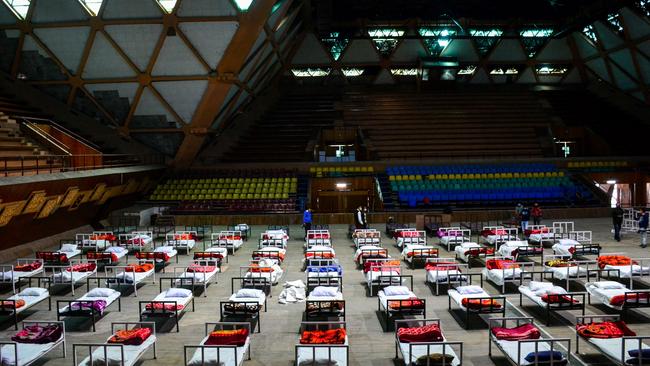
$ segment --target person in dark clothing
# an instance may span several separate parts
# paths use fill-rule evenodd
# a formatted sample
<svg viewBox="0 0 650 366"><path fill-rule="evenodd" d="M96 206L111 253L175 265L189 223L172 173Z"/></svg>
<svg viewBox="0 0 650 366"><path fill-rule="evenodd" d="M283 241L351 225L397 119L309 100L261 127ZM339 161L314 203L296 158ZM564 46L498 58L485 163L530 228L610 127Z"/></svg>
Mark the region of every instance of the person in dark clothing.
<svg viewBox="0 0 650 366"><path fill-rule="evenodd" d="M362 225L363 229L367 229L368 227L368 220L367 216L368 212L368 208L367 207L363 207L362 210Z"/></svg>
<svg viewBox="0 0 650 366"><path fill-rule="evenodd" d="M649 223L649 216L648 212L646 212L645 208L641 208L640 210L639 223L639 232L641 235L641 245L639 245L643 248L647 248L647 231Z"/></svg>
<svg viewBox="0 0 650 366"><path fill-rule="evenodd" d="M356 229L362 229L363 227L363 217L362 208L360 207L358 207L354 213L354 221Z"/></svg>
<svg viewBox="0 0 650 366"><path fill-rule="evenodd" d="M619 242L621 241L620 233L623 221L624 213L623 209L622 209L620 204L617 204L615 208L612 211L612 215L614 234L614 239Z"/></svg>
<svg viewBox="0 0 650 366"><path fill-rule="evenodd" d="M520 222L522 233L524 233L528 227L528 223L530 219L530 211L527 207L523 207L520 214Z"/></svg>
<svg viewBox="0 0 650 366"><path fill-rule="evenodd" d="M305 240L307 237L307 233L310 229L311 231L312 223L312 213L310 208L306 208L306 209L303 214L303 225L305 232Z"/></svg>

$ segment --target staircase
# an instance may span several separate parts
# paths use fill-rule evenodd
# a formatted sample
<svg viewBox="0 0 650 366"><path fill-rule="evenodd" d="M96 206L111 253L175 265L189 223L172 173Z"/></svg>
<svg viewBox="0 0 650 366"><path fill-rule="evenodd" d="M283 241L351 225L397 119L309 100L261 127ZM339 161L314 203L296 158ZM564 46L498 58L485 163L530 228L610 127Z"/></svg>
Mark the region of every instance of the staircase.
<svg viewBox="0 0 650 366"><path fill-rule="evenodd" d="M19 126L14 119L10 118L6 113L0 111L0 176L15 176L32 175L47 172L60 172L63 167L63 162L58 159L50 157L51 153L46 149L27 138L21 132Z"/></svg>
<svg viewBox="0 0 650 366"><path fill-rule="evenodd" d="M395 207L394 203L397 198L397 194L392 191L389 179L387 174L383 173L379 173L377 176L383 199L383 204L384 210L393 210Z"/></svg>

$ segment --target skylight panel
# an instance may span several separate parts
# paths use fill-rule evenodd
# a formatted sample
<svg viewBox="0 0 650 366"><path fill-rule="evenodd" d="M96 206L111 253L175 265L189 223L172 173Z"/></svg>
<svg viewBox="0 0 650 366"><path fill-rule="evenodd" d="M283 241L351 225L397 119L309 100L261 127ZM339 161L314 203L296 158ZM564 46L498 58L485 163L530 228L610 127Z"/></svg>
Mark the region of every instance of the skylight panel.
<svg viewBox="0 0 650 366"><path fill-rule="evenodd" d="M650 0L637 0L636 4L639 9L640 10L648 17L650 17Z"/></svg>
<svg viewBox="0 0 650 366"><path fill-rule="evenodd" d="M491 70L490 73L492 75L515 75L519 74L519 70L516 68L512 67L508 68L504 67L499 67Z"/></svg>
<svg viewBox="0 0 650 366"><path fill-rule="evenodd" d="M249 9L253 2L253 0L234 0L235 3L237 7L241 12L245 12Z"/></svg>
<svg viewBox="0 0 650 366"><path fill-rule="evenodd" d="M158 0L158 2L165 11L167 13L171 13L173 10L177 1L178 0Z"/></svg>
<svg viewBox="0 0 650 366"><path fill-rule="evenodd" d="M459 69L458 73L456 74L461 75L473 75L475 72L477 68L477 66L473 65L468 65L463 68Z"/></svg>
<svg viewBox="0 0 650 366"><path fill-rule="evenodd" d="M4 0L5 4L7 4L14 12L20 19L25 19L27 15L29 8L31 0Z"/></svg>
<svg viewBox="0 0 650 366"><path fill-rule="evenodd" d="M323 37L321 40L327 47L334 60L338 60L349 42L349 38L343 38L339 32L331 32L328 37Z"/></svg>
<svg viewBox="0 0 650 366"><path fill-rule="evenodd" d="M470 29L469 31L471 36L476 37L500 37L503 35L503 31L501 29L493 28L491 29Z"/></svg>
<svg viewBox="0 0 650 366"><path fill-rule="evenodd" d="M584 28L583 27L582 33L592 41L595 43L597 42L597 36L593 26L591 25L589 25Z"/></svg>
<svg viewBox="0 0 650 366"><path fill-rule="evenodd" d="M551 76L561 76L565 75L568 71L568 67L563 65L538 65L535 70L538 75Z"/></svg>
<svg viewBox="0 0 650 366"><path fill-rule="evenodd" d="M430 55L435 56L439 56L450 43L453 37L457 34L457 30L453 28L441 26L435 27L422 27L418 29L418 33L423 37L423 41Z"/></svg>
<svg viewBox="0 0 650 366"><path fill-rule="evenodd" d="M546 38L550 37L553 33L553 29L547 28L537 28L533 29L527 29L521 30L520 35L525 38Z"/></svg>
<svg viewBox="0 0 650 366"><path fill-rule="evenodd" d="M343 68L342 71L345 77L354 77L361 76L364 72L365 70L361 68Z"/></svg>
<svg viewBox="0 0 650 366"><path fill-rule="evenodd" d="M371 38L391 38L402 37L405 33L405 31L403 30L398 29L394 28L370 28L372 29L368 29L368 33Z"/></svg>
<svg viewBox="0 0 650 366"><path fill-rule="evenodd" d="M399 76L417 76L418 72L419 71L415 68L395 68L390 70L392 75Z"/></svg>
<svg viewBox="0 0 650 366"><path fill-rule="evenodd" d="M99 14L103 0L81 0L82 4L85 5L86 9L88 9L93 16L97 16Z"/></svg>
<svg viewBox="0 0 650 366"><path fill-rule="evenodd" d="M618 13L611 13L613 14L609 14L607 18L607 22L613 30L617 32L620 36L624 33L624 29L620 21L620 17Z"/></svg>
<svg viewBox="0 0 650 366"><path fill-rule="evenodd" d="M330 74L331 70L330 68L304 68L302 69L292 69L291 71L295 77L322 77L326 76Z"/></svg>

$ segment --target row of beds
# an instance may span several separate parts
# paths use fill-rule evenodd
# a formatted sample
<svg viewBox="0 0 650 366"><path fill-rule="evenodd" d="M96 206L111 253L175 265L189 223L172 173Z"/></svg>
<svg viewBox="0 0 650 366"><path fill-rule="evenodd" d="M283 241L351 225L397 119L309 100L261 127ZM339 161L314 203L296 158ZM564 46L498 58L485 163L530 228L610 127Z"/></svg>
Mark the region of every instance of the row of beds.
<svg viewBox="0 0 650 366"><path fill-rule="evenodd" d="M399 261L390 258L381 246L380 233L372 230L360 230L350 234L356 247L355 260L364 273L371 297L377 289L378 306L387 324L392 323L396 336L396 358L400 353L405 364L416 364L421 357L434 354L453 356L445 359L453 365L462 363L462 342L447 342L441 335L439 319L426 319L426 299L419 299L412 291L413 277L401 275ZM305 246L305 270L307 274L307 298L305 312L306 321L301 324L300 344L296 346L296 363L300 365L329 360L341 365L348 365L348 345L345 333L345 304L342 293L342 271L335 254L329 233L325 230L315 230L307 234ZM240 268L240 276L232 279L231 287L233 294L227 302L221 302L221 323L206 323L206 336L199 346L185 346L185 363L193 365L208 364L206 360L217 360L217 364L238 365L243 362L245 353L250 358L250 336L238 347L205 346L212 333L226 328L248 334L256 326L260 330L259 311L266 308L266 296L270 296L270 288L282 278L283 272L280 266L285 255L288 229L268 231L262 234L250 266ZM557 345L566 340L520 340L514 343L498 339L499 332L510 323L516 323L515 330L533 327L531 318L505 318L505 297L491 297L481 288L481 293L464 294L461 288L477 274L462 273L467 264L453 263L448 259L438 258L438 249L426 246L426 235L405 232L395 236L396 245L402 249L403 258L411 265L419 259L425 263L427 282L436 284L436 295L441 285L449 286L450 309L452 300L468 314L502 313L503 319L490 319L490 353L493 342L516 364L531 364L522 358L530 349L541 351L558 349ZM135 362L151 347L155 348L155 325L143 321L143 311L139 323L114 323L111 328L116 331L120 327L133 329L150 328L154 335L138 346L102 345L75 345L74 349L88 347L88 352L97 357L111 357L108 353ZM169 278L170 289L162 291L153 301L139 304L154 315L158 309L161 317L173 313L178 330L179 313L185 310L191 296L169 299L167 291L187 284L186 276ZM597 338L592 339L615 351L606 354L625 358L625 350L633 349L633 340L639 340L638 349L647 348L642 343L643 337L627 338L621 347L615 348ZM5 344L15 351L15 360L29 353L35 360L62 343L56 340L37 351L19 352L17 343ZM435 333L435 342L407 342L410 333L419 333L424 329ZM233 253L240 245L241 236L230 238L231 244L224 254ZM631 264L630 272L634 278L638 265L640 274L647 273L643 264ZM23 328L36 326L47 327L60 322L43 323L23 322ZM563 267L570 278L574 267L587 265L586 261L573 260L577 266ZM628 272L607 265L607 274ZM599 320L594 317L584 317L582 325ZM104 294L108 306L114 302L110 294ZM635 304L643 307L642 296L637 296ZM187 355L191 348L197 349L188 362ZM98 315L93 307L81 312ZM582 267L577 267L575 280L579 280ZM155 308L154 303L174 306ZM608 317L610 323L619 324L614 317ZM94 364L87 357L81 364ZM423 319L402 319L420 315ZM93 290L76 302L84 301ZM491 301L489 306L483 306L483 300ZM334 340L336 344L322 344L324 340L328 342ZM10 354L12 349L6 349L2 354ZM627 300L621 308L629 308ZM260 266L272 269L259 271ZM559 305L557 310L569 310ZM251 308L250 301L258 305ZM482 306L474 307L478 301ZM410 282L410 287L402 285ZM235 291L236 283L240 289Z"/></svg>
<svg viewBox="0 0 650 366"><path fill-rule="evenodd" d="M465 325L469 327L470 315L501 315L488 320L490 335L489 352L492 356L492 344L496 345L513 365L540 364L566 364L571 353L571 341L567 339L541 339L532 318L517 317L506 318L506 298L502 296L490 296L483 288L484 277L505 292L509 283L518 285L521 306L525 297L546 311L546 324L549 324L551 312L580 309L582 316L576 317L576 352L580 338L588 342L616 364L644 364L650 362L650 349L644 342L649 336L638 336L619 318L629 309L650 307L650 290L633 290L635 281L650 281L649 258L631 258L619 253L600 254L600 245L592 243L590 231L575 231L573 222L557 222L551 227L533 226L525 234L525 240L519 240L517 230L502 226L484 227L480 234L483 244L474 242L470 231L459 227L439 228L436 233L441 247L454 252L455 258L439 258L437 248L427 245L427 236L425 232L405 227L394 229L390 234L394 237L396 246L401 249L402 258L412 268L416 260L424 261L425 281L438 296L442 286L447 287L449 310L454 302L465 315ZM401 276L400 261L391 259L386 249L381 247L381 234L374 229L365 232L357 231L350 233L357 247L355 259L363 268L371 297L374 287L384 288L378 291L378 309L384 311L387 321L391 316L396 334L396 359L400 353L405 365L426 364L427 354L431 363L449 362L453 364L462 364L462 341L446 345L441 337L439 319L426 320L426 301L412 293L412 276ZM620 311L622 315L585 316L585 304L593 298L611 310ZM428 329L427 324L435 330L434 342L423 345L421 337L409 338L410 333L420 334ZM469 273L471 263L479 261L486 267L479 273ZM536 272L533 257L540 257L543 269ZM587 292L568 292L578 284L582 284ZM554 255L544 255L543 246L553 247ZM408 347L400 339L412 339ZM420 320L397 320L421 316ZM410 329L413 321L417 324L416 329ZM479 278L480 286L472 285ZM408 336L400 338L400 332ZM595 259L586 258L593 255Z"/></svg>
<svg viewBox="0 0 650 366"><path fill-rule="evenodd" d="M115 304L121 312L121 298L130 288L137 297L137 289L142 285L156 283L156 272L164 272L170 262L181 253L194 256L189 266L173 268L169 275L158 278L160 294L150 301L139 301L139 322L117 322L111 324L111 337L103 344L73 344L73 361L75 365L136 364L149 349L156 358L156 337L157 319L173 319L173 325L179 332L179 321L184 312L194 308L194 298L196 291L205 294L208 285L216 282L223 263L249 238L250 230L241 229L212 234L209 243L190 231L175 232L167 235L162 246L157 247L151 232L134 232L115 238L111 232L95 232L91 234L80 234L76 243L63 243L59 251L35 253L35 258L20 258L15 265L2 265L2 285L11 284L14 295L0 301L0 315L11 317L17 331L21 313L47 300L48 310L52 310L51 294L58 287L73 293L85 284L88 291L83 296L69 300L56 300L57 321L38 322L23 320L21 329L8 341L0 342L0 365L30 365L38 362L49 353L61 346L66 358L65 318L82 317L91 319L93 332L96 324L106 313L108 308ZM257 311L265 306L265 296L259 296L260 290L251 292L257 297L240 298L245 294L242 290L250 285L267 281L258 278L259 258L254 258L250 266L240 268L240 277L233 278L232 288L241 287L228 300L220 303L221 322L205 324L206 335L199 345L185 346L186 364L198 365L207 364L216 360L217 364L238 365L243 361L242 347L234 347L229 345L203 346L214 332L231 334L233 328L240 329L242 334L251 332L251 322L237 323L230 319L249 312L251 299L257 304ZM120 264L128 255L135 255L137 262ZM191 251L202 241L203 251ZM80 361L77 356L85 351L87 356ZM100 252L113 254L99 259ZM250 343L248 338L243 346L247 351ZM187 355L193 348L195 353L188 360ZM86 259L74 259L85 255ZM100 269L105 272L100 277Z"/></svg>

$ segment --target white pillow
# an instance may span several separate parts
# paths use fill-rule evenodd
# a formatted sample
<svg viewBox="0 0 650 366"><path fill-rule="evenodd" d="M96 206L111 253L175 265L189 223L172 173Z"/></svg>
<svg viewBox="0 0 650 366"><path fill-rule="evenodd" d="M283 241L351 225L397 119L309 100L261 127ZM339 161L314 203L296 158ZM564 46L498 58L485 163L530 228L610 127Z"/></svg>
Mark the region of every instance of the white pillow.
<svg viewBox="0 0 650 366"><path fill-rule="evenodd" d="M192 293L192 291L188 289L178 288L171 288L167 290L165 297L168 298L184 298L189 297Z"/></svg>
<svg viewBox="0 0 650 366"><path fill-rule="evenodd" d="M338 288L337 287L317 286L317 287L313 289L310 295L318 297L334 297L336 296L338 292Z"/></svg>
<svg viewBox="0 0 650 366"><path fill-rule="evenodd" d="M460 294L464 295L475 294L480 294L484 292L484 290L479 286L473 285L469 285L471 286L461 286L456 288L456 291Z"/></svg>
<svg viewBox="0 0 650 366"><path fill-rule="evenodd" d="M61 247L60 252L73 252L77 250L78 248L76 244L63 244Z"/></svg>
<svg viewBox="0 0 650 366"><path fill-rule="evenodd" d="M531 291L535 292L542 289L548 289L553 287L554 285L551 283L547 282L531 281L528 286Z"/></svg>
<svg viewBox="0 0 650 366"><path fill-rule="evenodd" d="M236 296L236 297L241 298L260 298L265 293L261 290L257 289L241 289L237 291Z"/></svg>
<svg viewBox="0 0 650 366"><path fill-rule="evenodd" d="M481 246L476 243L470 242L464 242L466 243L462 243L461 246L463 248L470 248L479 247Z"/></svg>
<svg viewBox="0 0 650 366"><path fill-rule="evenodd" d="M104 298L112 296L117 291L109 288L95 288L91 290L84 296L87 297L92 298L96 297L100 297Z"/></svg>
<svg viewBox="0 0 650 366"><path fill-rule="evenodd" d="M19 293L19 296L40 296L44 294L48 293L48 290L44 288L32 287L25 289Z"/></svg>
<svg viewBox="0 0 650 366"><path fill-rule="evenodd" d="M105 249L105 252L110 253L115 253L117 254L126 251L126 248L121 247L117 246L112 246Z"/></svg>
<svg viewBox="0 0 650 366"><path fill-rule="evenodd" d="M384 294L387 296L401 296L408 295L411 293L407 286L388 286L383 289Z"/></svg>
<svg viewBox="0 0 650 366"><path fill-rule="evenodd" d="M597 282L593 283L594 286L600 289L608 290L611 289L625 289L626 287L620 283L613 281L599 281L601 282Z"/></svg>
<svg viewBox="0 0 650 366"><path fill-rule="evenodd" d="M548 293L546 294L553 295L563 295L567 293L567 291L563 288L558 286L554 286L546 292Z"/></svg>
<svg viewBox="0 0 650 366"><path fill-rule="evenodd" d="M154 252L160 252L167 253L169 254L174 252L175 251L174 247L170 246L162 246L154 249Z"/></svg>
<svg viewBox="0 0 650 366"><path fill-rule="evenodd" d="M558 243L562 246L573 246L581 244L577 241L572 239L559 239Z"/></svg>

